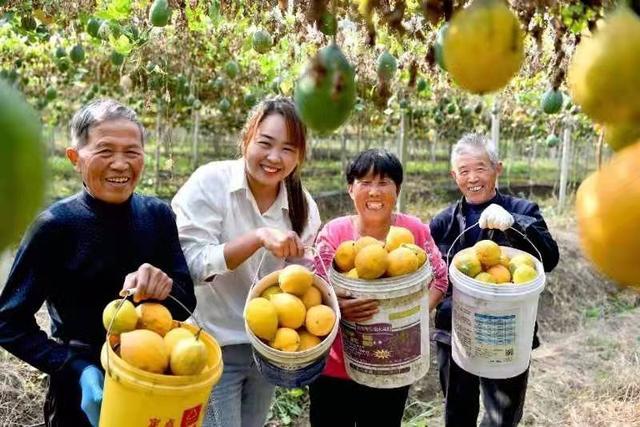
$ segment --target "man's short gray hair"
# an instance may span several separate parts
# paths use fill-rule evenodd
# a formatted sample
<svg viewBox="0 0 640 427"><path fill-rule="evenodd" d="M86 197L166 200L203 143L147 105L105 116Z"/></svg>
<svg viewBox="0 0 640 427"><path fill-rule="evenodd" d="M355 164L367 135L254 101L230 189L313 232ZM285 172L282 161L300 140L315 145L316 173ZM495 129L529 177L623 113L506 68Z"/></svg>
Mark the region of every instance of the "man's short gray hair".
<svg viewBox="0 0 640 427"><path fill-rule="evenodd" d="M73 145L77 148L81 148L88 144L88 135L91 128L108 121L122 119L128 120L137 125L140 131L142 145L144 145L145 139L145 131L135 112L130 108L112 99L97 99L86 104L78 111L74 115L70 124L71 136Z"/></svg>
<svg viewBox="0 0 640 427"><path fill-rule="evenodd" d="M500 162L499 156L495 146L491 140L481 134L475 133L467 133L460 138L454 145L451 152L451 167L455 169L456 162L459 155L470 152L475 153L482 152L486 153L493 167L496 167Z"/></svg>

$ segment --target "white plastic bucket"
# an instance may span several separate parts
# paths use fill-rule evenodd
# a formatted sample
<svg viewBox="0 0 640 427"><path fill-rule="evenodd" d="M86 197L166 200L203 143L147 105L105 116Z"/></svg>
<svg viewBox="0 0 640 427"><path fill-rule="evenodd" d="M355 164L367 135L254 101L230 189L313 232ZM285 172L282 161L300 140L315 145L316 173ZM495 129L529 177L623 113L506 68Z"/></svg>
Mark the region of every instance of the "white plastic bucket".
<svg viewBox="0 0 640 427"><path fill-rule="evenodd" d="M542 263L534 257L530 257L535 260L538 275L533 281L521 284L499 285L480 282L463 274L451 263L449 273L453 289L452 335L451 339L453 360L464 370L480 377L496 379L511 378L524 372L529 365L539 296L544 288L546 278ZM514 248L501 246L502 251L510 258L525 252Z"/></svg>
<svg viewBox="0 0 640 427"><path fill-rule="evenodd" d="M376 388L396 388L411 384L423 377L429 371L429 345L428 284L433 280L431 266L426 262L423 267L413 273L403 276L373 280L364 280L350 278L332 268L330 272L330 281L335 288L348 296L375 299L379 301L378 312L373 318L365 322L357 323L341 320L341 331L346 371L353 380L361 384Z"/></svg>
<svg viewBox="0 0 640 427"><path fill-rule="evenodd" d="M322 294L323 304L327 305L333 309L336 314L336 320L330 333L315 347L300 352L285 352L270 347L253 334L245 319L245 329L253 349L254 360L258 369L265 379L273 384L289 388L300 387L309 384L319 376L324 368L329 351L338 331L340 318L340 312L337 299L334 291L321 277L314 275L314 284ZM258 296L269 287L278 283L279 271L275 271L264 277L251 288L247 298L247 302Z"/></svg>

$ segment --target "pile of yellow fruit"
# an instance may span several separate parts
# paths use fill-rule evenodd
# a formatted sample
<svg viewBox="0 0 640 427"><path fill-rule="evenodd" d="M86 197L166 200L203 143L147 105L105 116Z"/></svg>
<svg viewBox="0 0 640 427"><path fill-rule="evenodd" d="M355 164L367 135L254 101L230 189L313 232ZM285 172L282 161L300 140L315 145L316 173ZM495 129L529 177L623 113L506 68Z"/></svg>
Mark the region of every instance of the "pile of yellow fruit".
<svg viewBox="0 0 640 427"><path fill-rule="evenodd" d="M245 309L245 317L248 327L256 336L275 349L287 352L299 352L315 347L331 332L336 321L336 315L333 309L327 305L323 304L322 292L314 285L314 274L302 265L288 265L277 274L277 281L263 291L259 296L250 300Z"/></svg>
<svg viewBox="0 0 640 427"><path fill-rule="evenodd" d="M126 362L142 370L158 374L177 375L196 375L201 373L207 364L208 356L208 350L205 344L200 338L200 331L195 333L173 320L172 316L168 309L161 304L146 302L136 306L127 299L118 299L109 303L103 311L103 324L108 333L108 343L116 353Z"/></svg>
<svg viewBox="0 0 640 427"><path fill-rule="evenodd" d="M369 236L360 237L357 241L350 240L342 242L335 251L334 264L337 270L349 277L370 280L386 277L395 277L415 272L427 261L427 253L415 243L414 237L410 230L402 227L392 226L386 237L385 243Z"/></svg>
<svg viewBox="0 0 640 427"><path fill-rule="evenodd" d="M522 253L509 258L496 243L490 240L481 240L472 247L462 250L454 257L453 262L454 266L465 275L483 283L498 284L520 284L529 282L535 279L538 275L534 259L528 254Z"/></svg>

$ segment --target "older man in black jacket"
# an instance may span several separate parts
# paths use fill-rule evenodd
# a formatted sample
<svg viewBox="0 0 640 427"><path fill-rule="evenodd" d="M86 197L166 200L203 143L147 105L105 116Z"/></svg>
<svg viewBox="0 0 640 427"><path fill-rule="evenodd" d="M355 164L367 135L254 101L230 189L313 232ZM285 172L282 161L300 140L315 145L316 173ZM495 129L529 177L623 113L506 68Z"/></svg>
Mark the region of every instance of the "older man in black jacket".
<svg viewBox="0 0 640 427"><path fill-rule="evenodd" d="M16 356L49 375L49 386L44 409L46 426L97 426L99 418L103 378L99 357L101 347L105 340L105 333L102 323L102 310L109 302L118 297L119 290L136 288L135 300L151 299L162 300L172 295L192 311L196 304L192 281L178 239L176 224L170 207L157 199L133 194L144 165L144 131L133 110L110 100L99 100L86 105L72 118L71 131L74 145L67 150L67 156L82 177L84 188L80 193L51 205L37 218L20 246L6 284L0 296L0 344ZM51 319L51 338L39 328L33 316L45 302ZM164 302L176 318L183 319L189 315L171 299Z"/></svg>
<svg viewBox="0 0 640 427"><path fill-rule="evenodd" d="M523 233L541 253L545 271L550 271L557 265L559 257L557 245L550 233L537 205L527 200L501 194L496 188L496 181L502 170L502 165L491 142L480 134L466 134L453 146L451 157L451 174L463 195L461 199L435 216L430 224L431 233L443 256L449 255L448 263L458 251L473 246L478 240L489 239L501 245L517 248L538 256L531 244L511 228ZM437 344L441 386L445 397L445 422L447 426L464 427L477 425L480 388L486 412L481 425L486 426L516 426L522 417L529 369L514 378L500 379L481 378L466 371L456 364L451 355L451 330L452 302L450 285L447 298L437 307L434 338ZM538 347L537 324L532 347ZM477 223L478 225L462 233L465 229ZM462 234L453 247L454 241Z"/></svg>

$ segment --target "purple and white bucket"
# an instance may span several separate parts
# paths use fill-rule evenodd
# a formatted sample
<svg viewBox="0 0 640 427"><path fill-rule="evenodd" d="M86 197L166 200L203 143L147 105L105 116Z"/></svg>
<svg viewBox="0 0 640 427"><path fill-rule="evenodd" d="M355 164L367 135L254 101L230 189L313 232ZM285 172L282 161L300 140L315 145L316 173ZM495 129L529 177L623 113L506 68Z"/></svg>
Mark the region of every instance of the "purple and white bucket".
<svg viewBox="0 0 640 427"><path fill-rule="evenodd" d="M414 273L396 277L371 280L353 279L332 269L330 273L330 281L337 293L358 298L378 299L379 303L379 311L372 319L361 323L350 322L342 319L340 323L345 365L348 375L356 382L373 388L395 388L412 384L424 376L429 370L429 352L430 342L429 333L428 288L433 278L431 267L428 262Z"/></svg>

